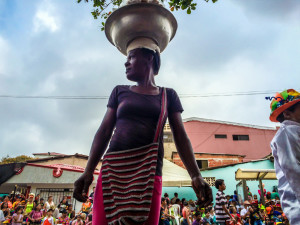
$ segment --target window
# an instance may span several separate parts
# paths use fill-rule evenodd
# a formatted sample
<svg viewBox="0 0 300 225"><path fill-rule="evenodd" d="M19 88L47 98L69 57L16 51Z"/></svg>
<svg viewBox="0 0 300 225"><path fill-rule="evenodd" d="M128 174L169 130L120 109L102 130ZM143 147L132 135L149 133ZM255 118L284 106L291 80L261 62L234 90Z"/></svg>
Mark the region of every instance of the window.
<svg viewBox="0 0 300 225"><path fill-rule="evenodd" d="M171 132L164 132L163 136L163 140L165 143L169 143L173 142L173 137Z"/></svg>
<svg viewBox="0 0 300 225"><path fill-rule="evenodd" d="M249 140L249 135L231 135L233 136L233 140L235 141L244 140Z"/></svg>
<svg viewBox="0 0 300 225"><path fill-rule="evenodd" d="M73 204L73 210L75 207L76 202L75 199L73 197L73 189L69 188L68 189L60 188L37 188L36 193L41 195L40 196L40 197L45 199L45 203L46 202L49 195L52 195L53 197L53 201L58 205L63 198L63 196L67 196L68 198L68 202L69 204Z"/></svg>
<svg viewBox="0 0 300 225"><path fill-rule="evenodd" d="M211 186L215 186L215 184L216 178L214 177L203 177L203 178L209 185L209 186L213 187Z"/></svg>
<svg viewBox="0 0 300 225"><path fill-rule="evenodd" d="M227 139L227 135L225 134L215 134L215 138L218 139Z"/></svg>
<svg viewBox="0 0 300 225"><path fill-rule="evenodd" d="M200 169L208 168L208 160L196 160L199 170Z"/></svg>

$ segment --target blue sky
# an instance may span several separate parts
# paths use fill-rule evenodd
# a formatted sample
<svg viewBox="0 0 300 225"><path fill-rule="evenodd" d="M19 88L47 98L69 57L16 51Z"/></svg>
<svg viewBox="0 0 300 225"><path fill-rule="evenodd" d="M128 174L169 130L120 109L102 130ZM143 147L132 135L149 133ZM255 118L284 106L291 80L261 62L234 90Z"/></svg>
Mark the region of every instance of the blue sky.
<svg viewBox="0 0 300 225"><path fill-rule="evenodd" d="M198 8L190 16L183 12L174 12L178 22L177 34L162 55L162 66L156 81L157 85L174 88L180 96L184 109L183 118L196 117L275 127L268 119L270 102L263 98L273 94L186 98L185 95L204 95L258 91L279 91L290 88L300 89L300 2L291 0L257 0L245 1L235 0L219 1L214 4L198 0ZM113 88L119 84L131 84L125 77L124 63L126 58L113 47L107 40L104 33L100 31L100 22L91 17L92 4L78 4L74 1L46 0L30 0L24 1L0 0L0 95L83 96L108 96ZM106 108L107 99L101 100L12 99L8 98L0 98L0 156L26 154L51 151L67 153L79 153L88 154L94 134L100 124Z"/></svg>

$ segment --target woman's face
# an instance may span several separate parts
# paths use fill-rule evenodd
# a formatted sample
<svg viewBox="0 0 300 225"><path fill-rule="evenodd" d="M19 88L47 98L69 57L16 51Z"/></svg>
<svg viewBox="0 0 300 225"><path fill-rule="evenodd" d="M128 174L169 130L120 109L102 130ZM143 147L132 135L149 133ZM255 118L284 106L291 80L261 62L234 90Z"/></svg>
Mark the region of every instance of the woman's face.
<svg viewBox="0 0 300 225"><path fill-rule="evenodd" d="M51 202L53 201L53 197L49 197L48 201Z"/></svg>
<svg viewBox="0 0 300 225"><path fill-rule="evenodd" d="M36 208L39 212L41 209L41 204L38 204Z"/></svg>
<svg viewBox="0 0 300 225"><path fill-rule="evenodd" d="M145 55L143 53L140 49L135 49L131 51L130 51L127 57L127 60L125 64L126 72L127 79L133 81L138 82L136 81L141 81L145 79L145 75L147 74L149 70L152 65L153 56L149 55L149 57L148 57ZM151 58L152 56L152 60Z"/></svg>

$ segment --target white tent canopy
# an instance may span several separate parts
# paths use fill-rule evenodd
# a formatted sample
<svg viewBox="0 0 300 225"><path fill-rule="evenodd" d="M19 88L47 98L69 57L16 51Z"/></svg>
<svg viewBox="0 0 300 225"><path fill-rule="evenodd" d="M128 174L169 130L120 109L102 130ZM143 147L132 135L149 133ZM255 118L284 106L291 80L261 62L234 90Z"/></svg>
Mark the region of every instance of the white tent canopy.
<svg viewBox="0 0 300 225"><path fill-rule="evenodd" d="M171 162L166 159L163 159L163 168L162 175L163 187L174 187L191 186L191 179L186 169L183 168Z"/></svg>

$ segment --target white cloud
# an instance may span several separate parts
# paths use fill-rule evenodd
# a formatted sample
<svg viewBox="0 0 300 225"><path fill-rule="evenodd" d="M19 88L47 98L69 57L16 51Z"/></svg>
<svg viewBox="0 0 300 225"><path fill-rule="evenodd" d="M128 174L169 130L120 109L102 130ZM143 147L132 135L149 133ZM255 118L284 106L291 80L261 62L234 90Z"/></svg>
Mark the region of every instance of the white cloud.
<svg viewBox="0 0 300 225"><path fill-rule="evenodd" d="M59 23L59 19L57 15L55 13L55 8L53 4L49 4L51 3L48 1L43 1L39 6L37 11L34 17L34 19L33 23L34 27L33 28L34 32L41 32L47 30L51 32L55 32L55 31L59 30L60 26Z"/></svg>

